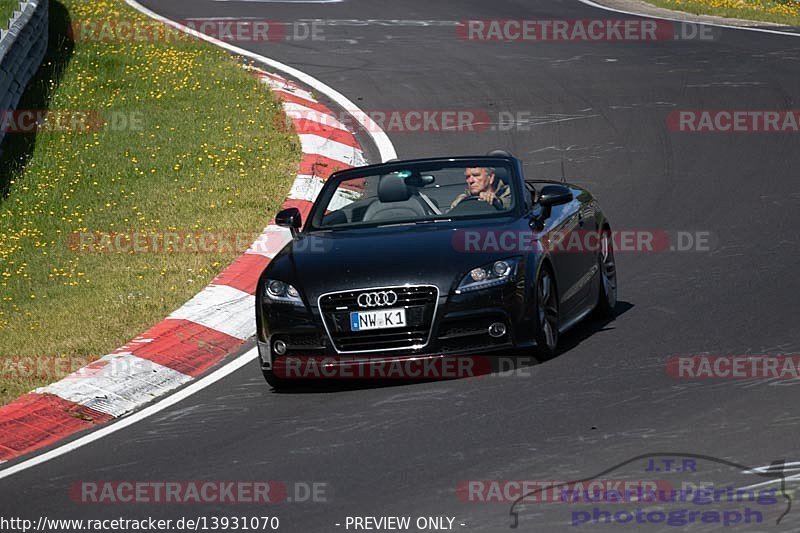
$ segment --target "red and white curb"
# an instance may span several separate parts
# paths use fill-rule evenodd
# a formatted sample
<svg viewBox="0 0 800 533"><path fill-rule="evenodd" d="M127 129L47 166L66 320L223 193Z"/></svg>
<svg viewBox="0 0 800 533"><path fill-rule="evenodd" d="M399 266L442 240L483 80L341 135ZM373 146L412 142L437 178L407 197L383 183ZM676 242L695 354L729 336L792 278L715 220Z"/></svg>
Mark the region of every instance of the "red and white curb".
<svg viewBox="0 0 800 533"><path fill-rule="evenodd" d="M57 382L38 389L0 408L0 464L57 442L73 434L123 416L193 380L237 350L255 333L255 291L258 278L271 259L291 238L289 231L271 223L245 253L236 259L204 289L165 319L124 346ZM250 67L253 73L281 99L286 113L292 120L302 146L303 154L298 175L282 208L297 207L306 216L325 179L334 171L365 164L364 153L354 135L337 120L331 110L316 99L310 91L280 76Z"/></svg>

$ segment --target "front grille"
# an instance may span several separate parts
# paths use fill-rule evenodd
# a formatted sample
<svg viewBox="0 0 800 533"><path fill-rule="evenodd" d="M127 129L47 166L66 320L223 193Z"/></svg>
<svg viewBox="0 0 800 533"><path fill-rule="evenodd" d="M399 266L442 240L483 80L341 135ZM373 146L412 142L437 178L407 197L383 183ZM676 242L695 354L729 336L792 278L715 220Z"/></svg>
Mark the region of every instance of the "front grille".
<svg viewBox="0 0 800 533"><path fill-rule="evenodd" d="M421 347L427 344L437 304L438 290L435 286L404 286L353 290L323 295L319 300L319 305L324 324L334 346L340 352L361 352L406 349L416 346ZM350 331L350 311L367 311L403 307L406 311L406 327L363 331ZM397 294L397 301L391 305L380 307L361 308L356 301L361 293L365 293L392 290Z"/></svg>

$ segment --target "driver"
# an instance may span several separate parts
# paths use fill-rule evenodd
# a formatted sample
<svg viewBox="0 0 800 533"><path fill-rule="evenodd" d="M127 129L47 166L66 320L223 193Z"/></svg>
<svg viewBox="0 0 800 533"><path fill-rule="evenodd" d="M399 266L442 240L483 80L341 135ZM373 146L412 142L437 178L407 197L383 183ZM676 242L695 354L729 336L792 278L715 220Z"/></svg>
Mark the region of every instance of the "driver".
<svg viewBox="0 0 800 533"><path fill-rule="evenodd" d="M509 186L498 179L495 174L495 169L492 167L475 167L465 169L465 177L467 188L466 192L459 195L455 198L450 207L451 210L467 198L474 197L481 201L487 202L498 210L508 209L511 205L511 190Z"/></svg>

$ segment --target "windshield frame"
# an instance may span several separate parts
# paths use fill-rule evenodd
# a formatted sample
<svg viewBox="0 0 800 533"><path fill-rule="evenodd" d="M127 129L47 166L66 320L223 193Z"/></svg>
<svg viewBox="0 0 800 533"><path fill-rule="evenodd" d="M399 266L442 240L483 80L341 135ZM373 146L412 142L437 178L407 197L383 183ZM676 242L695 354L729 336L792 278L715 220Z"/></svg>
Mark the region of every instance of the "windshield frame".
<svg viewBox="0 0 800 533"><path fill-rule="evenodd" d="M315 201L304 224L302 232L347 230L404 224L416 224L447 223L451 219L444 214L441 218L431 218L403 221L388 221L331 226L325 226L321 224L327 206L338 188L341 182L354 179L406 170L411 166L439 165L455 167L459 166L470 167L492 167L500 166L507 167L509 171L509 185L515 198L512 209L492 214L483 214L459 216L451 220L492 219L506 217L518 217L523 215L527 204L524 195L528 193L521 186L522 181L521 166L518 160L512 157L480 156L458 156L460 157L433 158L406 160L353 168L336 172L327 179Z"/></svg>

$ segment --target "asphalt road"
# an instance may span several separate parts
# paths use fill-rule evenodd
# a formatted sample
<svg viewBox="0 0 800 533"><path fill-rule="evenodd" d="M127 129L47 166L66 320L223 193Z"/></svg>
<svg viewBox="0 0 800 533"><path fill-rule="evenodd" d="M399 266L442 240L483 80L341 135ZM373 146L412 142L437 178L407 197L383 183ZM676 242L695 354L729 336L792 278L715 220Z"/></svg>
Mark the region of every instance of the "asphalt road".
<svg viewBox="0 0 800 533"><path fill-rule="evenodd" d="M451 516L458 531L507 531L510 503L466 503L455 491L462 480L575 480L613 469L606 477L714 482L717 487L764 481L733 466L709 459L698 461L698 471L646 471L644 459L615 469L616 465L641 454L702 454L752 467L800 459L797 443L797 381L672 379L665 371L666 359L677 354L799 354L800 188L798 134L694 134L669 131L666 115L680 109L797 109L800 105L800 41L796 38L720 29L711 41L611 42L469 42L457 38L453 20L494 18L559 19L614 18L618 16L573 1L471 0L347 0L337 3L149 0L144 4L167 17L250 17L284 21L321 19L325 41L249 43L243 46L303 70L340 91L366 110L481 110L494 120L504 111L521 119L514 128L494 126L475 132L388 132L401 157L478 153L503 147L523 159L529 177L558 177L563 160L568 178L594 191L616 228L700 232L713 234L711 251L617 254L622 315L609 324L590 323L567 335L561 356L516 375L433 383L272 393L253 364L162 413L79 450L0 481L0 511L6 516L80 518L276 515L284 532L344 531L347 515ZM325 484L325 501L251 505L91 505L72 502L67 489L80 480L263 480ZM718 525L571 525L576 513L591 507L529 504L519 510L521 531L718 530ZM791 512L776 526L777 506L765 506L765 521L746 531L800 531L800 512Z"/></svg>

